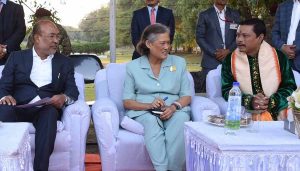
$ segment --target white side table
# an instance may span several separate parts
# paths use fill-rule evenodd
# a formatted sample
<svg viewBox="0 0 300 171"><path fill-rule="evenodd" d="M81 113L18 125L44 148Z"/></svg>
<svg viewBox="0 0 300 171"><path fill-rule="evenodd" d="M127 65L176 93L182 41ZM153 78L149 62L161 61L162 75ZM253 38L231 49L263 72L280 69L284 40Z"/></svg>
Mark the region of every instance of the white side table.
<svg viewBox="0 0 300 171"><path fill-rule="evenodd" d="M260 122L260 129L258 133L248 133L245 128L242 128L238 131L236 136L228 135L224 135L224 128L215 126L202 122L189 122L185 123L185 142L187 171L269 171L300 171L300 141L297 136L283 129L283 121L273 121L269 122Z"/></svg>
<svg viewBox="0 0 300 171"><path fill-rule="evenodd" d="M32 166L31 153L30 141L29 130L29 123L19 122L21 123L5 123L1 122L0 125L0 170L3 171L29 171L33 170Z"/></svg>

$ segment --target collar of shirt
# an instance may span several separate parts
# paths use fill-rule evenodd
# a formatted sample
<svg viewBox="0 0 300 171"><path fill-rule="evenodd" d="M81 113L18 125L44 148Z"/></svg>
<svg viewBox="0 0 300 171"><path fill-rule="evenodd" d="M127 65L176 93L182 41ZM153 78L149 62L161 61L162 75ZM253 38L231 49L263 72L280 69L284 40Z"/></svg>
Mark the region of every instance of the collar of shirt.
<svg viewBox="0 0 300 171"><path fill-rule="evenodd" d="M146 68L150 69L151 68L150 65L149 61L147 56L144 56L140 57L140 64L141 68ZM161 66L162 68L165 67L172 66L172 62L171 57L169 54L168 57L163 61Z"/></svg>
<svg viewBox="0 0 300 171"><path fill-rule="evenodd" d="M215 5L214 3L214 7L218 15L219 14L224 13L225 15L226 9L228 7L225 6L223 10L220 11Z"/></svg>
<svg viewBox="0 0 300 171"><path fill-rule="evenodd" d="M223 41L222 45L223 43L223 48L227 48L225 46L225 35L226 15L225 16L226 9L226 5L222 11L218 11L220 10L214 5L214 7L216 11L218 18L221 31L222 39Z"/></svg>
<svg viewBox="0 0 300 171"><path fill-rule="evenodd" d="M53 60L51 59L55 56L53 54L48 56L47 57L46 59L42 60L41 57L39 57L35 50L34 46L32 49L33 51L33 58L40 58L38 59L44 62L48 61L49 60Z"/></svg>
<svg viewBox="0 0 300 171"><path fill-rule="evenodd" d="M31 71L30 76L31 81L38 87L41 87L50 84L52 81L52 61L53 55L49 55L46 59L43 60L39 57L34 48L33 49L33 59Z"/></svg>
<svg viewBox="0 0 300 171"><path fill-rule="evenodd" d="M154 7L147 6L149 14L150 17L151 15L151 9ZM157 4L154 8L155 8L155 16L157 16L158 6Z"/></svg>
<svg viewBox="0 0 300 171"><path fill-rule="evenodd" d="M2 2L4 4L8 3L7 2L7 0L0 0L0 2Z"/></svg>
<svg viewBox="0 0 300 171"><path fill-rule="evenodd" d="M294 0L294 3L300 4L300 0Z"/></svg>

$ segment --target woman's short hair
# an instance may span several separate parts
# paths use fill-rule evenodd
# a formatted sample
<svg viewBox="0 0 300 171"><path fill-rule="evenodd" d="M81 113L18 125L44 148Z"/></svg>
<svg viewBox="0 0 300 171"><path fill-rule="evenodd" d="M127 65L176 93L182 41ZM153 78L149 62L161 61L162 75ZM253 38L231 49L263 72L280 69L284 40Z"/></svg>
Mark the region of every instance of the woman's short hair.
<svg viewBox="0 0 300 171"><path fill-rule="evenodd" d="M146 46L146 42L147 40L151 42L152 42L156 41L159 34L170 33L170 31L168 27L162 24L158 23L155 24L151 25L150 25L145 28L143 32L140 40L138 44L137 45L137 52L138 52L142 55L149 55L150 51L150 49Z"/></svg>

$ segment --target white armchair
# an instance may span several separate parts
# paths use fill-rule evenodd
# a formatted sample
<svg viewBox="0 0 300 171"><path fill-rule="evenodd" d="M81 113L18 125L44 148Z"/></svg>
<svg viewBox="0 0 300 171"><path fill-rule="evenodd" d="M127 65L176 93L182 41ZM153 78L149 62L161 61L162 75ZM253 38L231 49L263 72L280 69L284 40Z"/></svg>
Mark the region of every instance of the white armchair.
<svg viewBox="0 0 300 171"><path fill-rule="evenodd" d="M219 106L221 114L225 114L227 110L227 101L222 97L221 84L221 71L222 65L217 65L219 66L215 69L208 72L206 79L206 96L213 101Z"/></svg>
<svg viewBox="0 0 300 171"><path fill-rule="evenodd" d="M220 65L215 69L210 71L208 74L206 78L206 96L213 101L219 106L221 114L225 114L227 110L227 101L222 97L221 78L221 71L222 65ZM300 85L300 74L297 72L293 70L294 77L296 82L298 88Z"/></svg>
<svg viewBox="0 0 300 171"><path fill-rule="evenodd" d="M84 94L84 87L85 89L84 79L82 75L75 72L75 80L79 91L79 95L78 99L74 104L67 106L64 110L63 115L61 121L57 121L57 133L55 143L54 150L50 157L49 170L58 171L83 171L85 166L84 165L85 154L87 133L89 127L91 114L89 106L85 103ZM35 148L35 127L31 124L29 130L31 143L31 148L32 160L34 160ZM0 66L0 78L2 75L2 71L5 66Z"/></svg>
<svg viewBox="0 0 300 171"><path fill-rule="evenodd" d="M63 115L61 121L57 121L57 133L55 143L54 150L50 157L49 170L58 171L83 171L85 166L84 165L85 154L87 133L89 127L91 114L90 113L90 109L84 100L84 80L82 74L75 73L75 80L80 94L78 100L74 104L67 106L64 110ZM34 160L35 140L35 129L31 123L30 131L32 158Z"/></svg>
<svg viewBox="0 0 300 171"><path fill-rule="evenodd" d="M134 120L124 116L125 111L123 107L122 97L123 91L123 87L126 71L125 64L109 64L106 68L97 72L95 80L96 100L92 108L92 115L97 137L98 145L100 148L100 152L102 164L102 170L105 171L128 170L132 171L135 170L154 170L154 169L145 146L143 135L143 126ZM198 96L194 96L194 83L190 73L189 76L191 83L192 94L193 94L191 106L192 110L192 118L197 121L202 120L202 113L211 113L218 114L220 113L217 105L207 98Z"/></svg>

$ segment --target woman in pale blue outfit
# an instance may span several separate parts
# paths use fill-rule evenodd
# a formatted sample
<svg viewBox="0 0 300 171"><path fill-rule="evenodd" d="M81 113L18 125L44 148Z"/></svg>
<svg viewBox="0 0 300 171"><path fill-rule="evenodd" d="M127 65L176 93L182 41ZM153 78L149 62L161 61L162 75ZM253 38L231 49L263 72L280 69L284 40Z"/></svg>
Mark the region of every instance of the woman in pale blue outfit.
<svg viewBox="0 0 300 171"><path fill-rule="evenodd" d="M124 106L127 110L126 115L136 120L144 126L144 134L145 144L155 169L158 171L175 170L182 170L184 167L185 159L183 126L185 122L190 120L190 109L189 105L191 101L191 92L186 69L186 63L183 58L169 54L170 48L170 44L169 29L165 26L161 24L155 24L147 27L144 31L140 42L137 47L140 54L144 55L139 58L134 60L127 64L126 71L125 87L123 97ZM158 117L147 111L154 108L161 108L164 112Z"/></svg>

